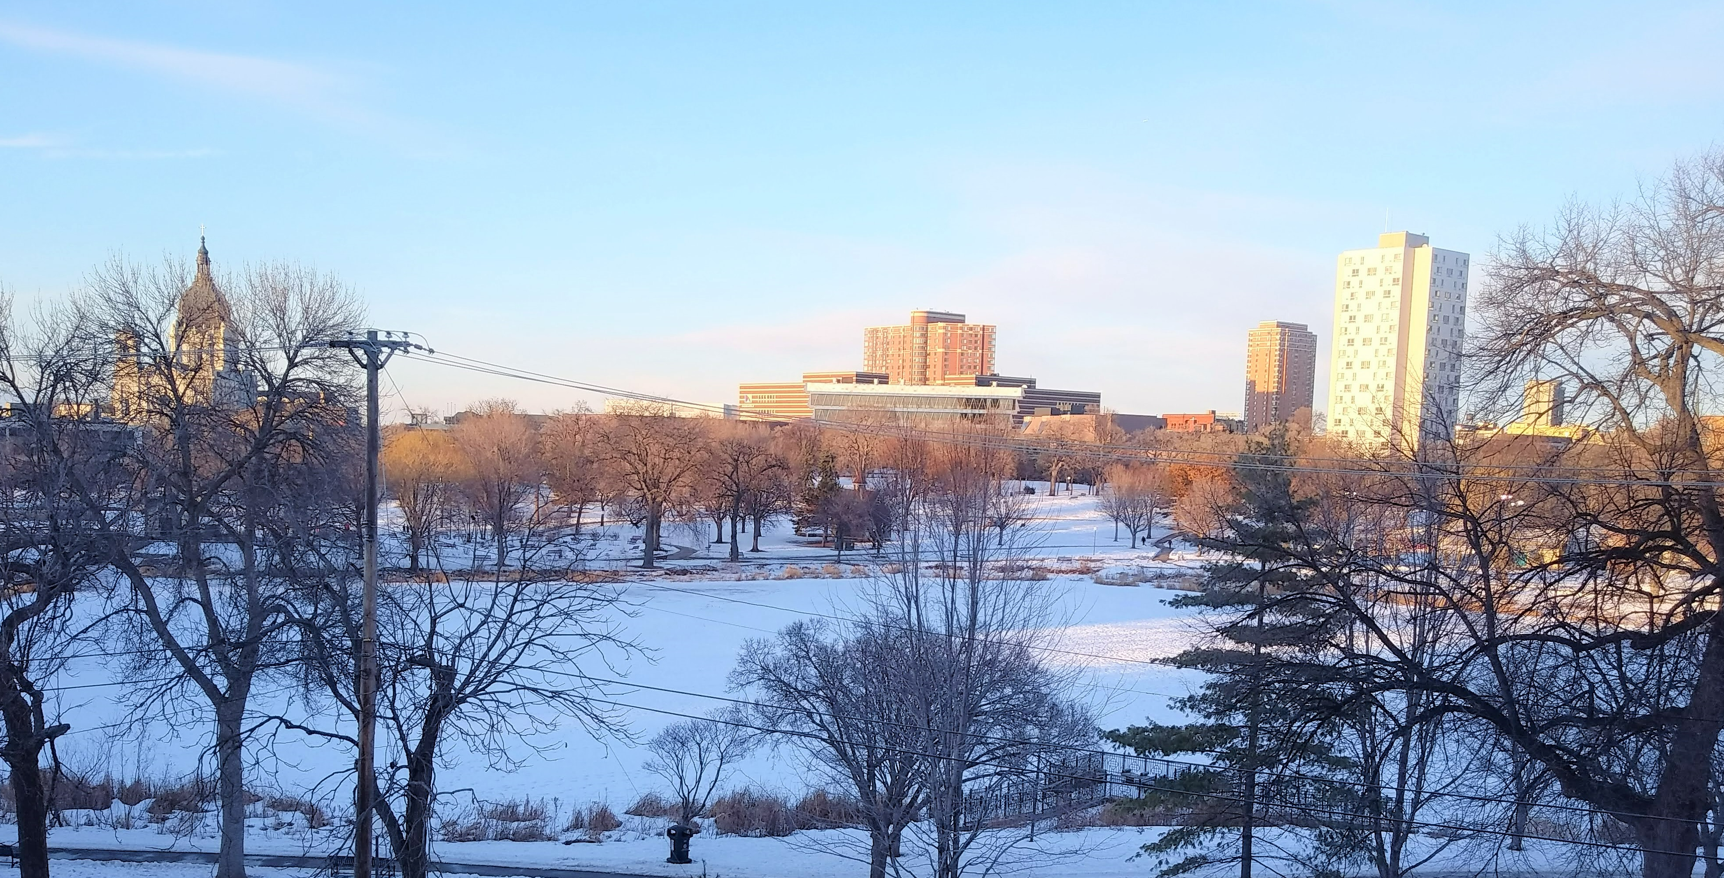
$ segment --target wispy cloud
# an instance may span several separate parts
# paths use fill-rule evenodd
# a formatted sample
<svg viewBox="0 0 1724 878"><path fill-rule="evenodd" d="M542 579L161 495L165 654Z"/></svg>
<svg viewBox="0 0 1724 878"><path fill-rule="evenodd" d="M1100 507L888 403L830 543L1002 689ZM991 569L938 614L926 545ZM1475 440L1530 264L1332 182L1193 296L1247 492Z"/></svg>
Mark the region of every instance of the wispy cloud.
<svg viewBox="0 0 1724 878"><path fill-rule="evenodd" d="M48 159L90 159L123 161L189 159L207 158L222 155L222 150L207 147L175 149L120 149L83 146L74 138L43 133L28 133L14 136L0 136L0 149L30 150Z"/></svg>
<svg viewBox="0 0 1724 878"><path fill-rule="evenodd" d="M54 147L59 143L56 139L47 135L38 133L30 133L21 135L6 137L0 137L0 148L23 149L45 149Z"/></svg>
<svg viewBox="0 0 1724 878"><path fill-rule="evenodd" d="M205 158L223 155L221 150L206 148L171 150L106 149L96 148L56 148L44 149L43 156L50 158L71 158L125 161L143 161Z"/></svg>
<svg viewBox="0 0 1724 878"><path fill-rule="evenodd" d="M375 130L392 126L386 117L367 108L361 100L364 83L356 76L324 66L237 54L197 50L144 42L87 35L0 20L0 42L31 50L74 57L151 74L210 90L286 106L329 122Z"/></svg>

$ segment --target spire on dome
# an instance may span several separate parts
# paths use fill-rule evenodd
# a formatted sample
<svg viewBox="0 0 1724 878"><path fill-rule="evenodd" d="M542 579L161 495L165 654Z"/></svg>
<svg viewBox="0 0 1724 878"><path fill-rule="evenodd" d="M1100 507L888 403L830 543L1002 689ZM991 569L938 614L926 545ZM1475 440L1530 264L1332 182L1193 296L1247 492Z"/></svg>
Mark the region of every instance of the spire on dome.
<svg viewBox="0 0 1724 878"><path fill-rule="evenodd" d="M199 277L207 277L210 273L210 260L204 226L200 225L200 244L196 258L197 273Z"/></svg>
<svg viewBox="0 0 1724 878"><path fill-rule="evenodd" d="M182 294L178 303L177 323L180 327L225 324L230 318L230 309L226 298L215 284L206 239L200 226L200 244L196 258L196 274L192 283Z"/></svg>

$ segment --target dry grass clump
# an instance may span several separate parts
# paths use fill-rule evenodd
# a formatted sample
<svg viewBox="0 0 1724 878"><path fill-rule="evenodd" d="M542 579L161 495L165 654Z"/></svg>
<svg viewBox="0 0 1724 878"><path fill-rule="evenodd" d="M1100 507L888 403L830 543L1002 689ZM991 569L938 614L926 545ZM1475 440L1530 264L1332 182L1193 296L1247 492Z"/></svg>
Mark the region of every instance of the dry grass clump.
<svg viewBox="0 0 1724 878"><path fill-rule="evenodd" d="M781 579L788 580L799 579L803 577L804 573L801 568L795 565L787 565L783 570L780 576Z"/></svg>
<svg viewBox="0 0 1724 878"><path fill-rule="evenodd" d="M320 829L329 825L329 820L325 811L316 803L293 796L272 796L265 800L266 807L278 813L298 813L304 816L309 828Z"/></svg>
<svg viewBox="0 0 1724 878"><path fill-rule="evenodd" d="M790 806L783 798L744 788L717 799L710 808L710 814L718 834L752 837L785 837L800 828Z"/></svg>
<svg viewBox="0 0 1724 878"><path fill-rule="evenodd" d="M833 795L824 790L814 790L801 798L794 806L794 817L799 828L818 829L858 826L863 823L858 805L852 798Z"/></svg>
<svg viewBox="0 0 1724 878"><path fill-rule="evenodd" d="M622 821L606 803L595 802L583 807L575 807L563 829L565 833L584 832L588 841L598 842L604 833L622 828ZM655 794L649 793L636 802L626 813L639 816L648 816L636 810L650 808L656 803L663 805L663 801Z"/></svg>
<svg viewBox="0 0 1724 878"><path fill-rule="evenodd" d="M476 810L442 820L439 829L442 840L448 842L487 841L514 841L525 842L554 840L549 830L551 811L544 801L527 798L522 800L479 804Z"/></svg>
<svg viewBox="0 0 1724 878"><path fill-rule="evenodd" d="M199 789L202 785L195 780L172 786L164 786L156 789L147 809L153 822L165 822L176 813L197 813L203 810L202 803L209 800L205 790Z"/></svg>
<svg viewBox="0 0 1724 878"><path fill-rule="evenodd" d="M647 792L639 797L624 813L632 816L647 817L675 817L678 810L676 805L655 792Z"/></svg>

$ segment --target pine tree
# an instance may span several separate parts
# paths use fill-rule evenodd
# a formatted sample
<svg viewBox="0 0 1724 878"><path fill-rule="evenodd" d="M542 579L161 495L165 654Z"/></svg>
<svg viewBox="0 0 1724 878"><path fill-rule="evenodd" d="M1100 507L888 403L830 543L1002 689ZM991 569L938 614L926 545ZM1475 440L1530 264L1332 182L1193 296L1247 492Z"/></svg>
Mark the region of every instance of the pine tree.
<svg viewBox="0 0 1724 878"><path fill-rule="evenodd" d="M1197 693L1175 703L1199 721L1174 725L1155 723L1105 733L1109 739L1142 755L1204 757L1212 767L1188 772L1126 805L1139 810L1178 810L1189 817L1144 850L1161 856L1161 874L1168 877L1237 861L1242 878L1249 878L1257 861L1285 858L1285 852L1265 853L1257 845L1259 828L1288 807L1323 803L1333 787L1286 776L1320 773L1341 767L1329 752L1320 732L1314 734L1298 701L1270 695L1287 684L1279 659L1324 633L1327 622L1316 603L1302 598L1313 585L1289 559L1322 548L1322 538L1308 529L1312 500L1295 496L1289 465L1293 450L1285 430L1275 430L1238 460L1236 478L1243 489L1235 508L1222 511L1226 525L1217 536L1201 538L1201 546L1223 553L1226 559L1207 565L1204 591L1172 600L1172 606L1198 608L1213 624L1213 638L1168 660L1173 666L1204 671L1210 676Z"/></svg>
<svg viewBox="0 0 1724 878"><path fill-rule="evenodd" d="M798 531L805 530L812 525L818 523L822 532L822 543L826 542L830 529L827 524L825 513L831 500L840 490L835 456L828 451L820 456L814 468L813 476L804 486L797 499L797 511Z"/></svg>

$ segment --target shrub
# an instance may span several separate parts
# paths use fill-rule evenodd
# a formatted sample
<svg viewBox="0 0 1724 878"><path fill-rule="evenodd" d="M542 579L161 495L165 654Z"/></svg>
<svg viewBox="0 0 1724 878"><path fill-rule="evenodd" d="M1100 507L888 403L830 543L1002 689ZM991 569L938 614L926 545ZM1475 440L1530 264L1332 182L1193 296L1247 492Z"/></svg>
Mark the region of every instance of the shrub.
<svg viewBox="0 0 1724 878"><path fill-rule="evenodd" d="M824 564L822 568L823 575L829 578L839 578L842 574L842 570L837 564Z"/></svg>
<svg viewBox="0 0 1724 878"><path fill-rule="evenodd" d="M799 579L803 577L803 571L797 565L787 565L782 572L781 578L786 580Z"/></svg>
<svg viewBox="0 0 1724 878"><path fill-rule="evenodd" d="M715 800L710 810L715 828L720 835L732 835L752 837L779 837L788 836L797 829L795 817L789 805L782 798L744 788Z"/></svg>

